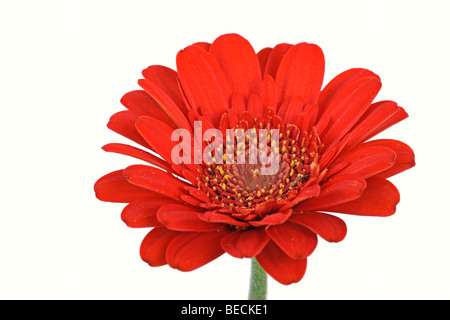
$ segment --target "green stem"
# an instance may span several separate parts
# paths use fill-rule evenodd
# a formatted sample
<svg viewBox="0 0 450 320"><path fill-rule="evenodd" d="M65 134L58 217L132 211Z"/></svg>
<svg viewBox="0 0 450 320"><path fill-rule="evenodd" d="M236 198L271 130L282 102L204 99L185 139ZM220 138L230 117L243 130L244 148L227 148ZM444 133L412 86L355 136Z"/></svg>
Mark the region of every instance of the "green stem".
<svg viewBox="0 0 450 320"><path fill-rule="evenodd" d="M252 258L251 265L251 276L250 283L249 300L265 300L267 293L267 275L265 271L261 267L255 258Z"/></svg>

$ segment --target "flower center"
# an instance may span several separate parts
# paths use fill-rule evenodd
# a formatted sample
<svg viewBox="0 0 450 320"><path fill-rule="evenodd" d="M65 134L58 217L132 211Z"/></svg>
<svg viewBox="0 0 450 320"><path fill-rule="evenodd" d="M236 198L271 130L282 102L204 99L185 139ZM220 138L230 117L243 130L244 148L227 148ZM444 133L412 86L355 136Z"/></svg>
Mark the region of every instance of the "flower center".
<svg viewBox="0 0 450 320"><path fill-rule="evenodd" d="M263 151L272 156L271 163L263 162L259 158L254 156L251 143L254 136L245 135L245 143L237 144L237 152L232 156L226 153L223 157L224 161L234 159L220 164L215 161L205 164L199 183L199 188L205 192L211 201L208 207L223 212L227 212L231 214L252 211L260 204L269 200L279 202L288 201L295 197L298 193L310 179L312 175L317 176L317 170L313 170L318 164L320 144L318 136L299 129L296 125L290 124L286 125L278 125L278 144L274 144L273 140L267 138L265 143L259 145L258 155ZM277 169L268 174L262 174L270 167ZM260 122L260 128L271 129L270 123L263 126ZM242 163L242 155L245 155L245 162Z"/></svg>

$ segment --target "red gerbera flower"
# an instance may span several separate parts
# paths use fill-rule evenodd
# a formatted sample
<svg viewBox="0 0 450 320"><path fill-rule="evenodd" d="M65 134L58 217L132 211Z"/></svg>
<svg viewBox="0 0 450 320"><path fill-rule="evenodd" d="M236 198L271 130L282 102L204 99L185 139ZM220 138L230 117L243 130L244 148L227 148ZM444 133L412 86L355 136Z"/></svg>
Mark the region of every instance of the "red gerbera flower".
<svg viewBox="0 0 450 320"><path fill-rule="evenodd" d="M140 256L151 266L167 265L183 271L195 270L225 253L238 258L255 257L264 270L283 285L298 282L304 275L307 258L317 246L317 235L330 242L342 241L346 234L346 225L341 219L326 212L373 216L388 216L394 214L399 198L397 188L386 179L414 166L414 153L407 144L394 140L368 140L409 115L393 101L372 102L381 88L380 77L367 69L351 69L339 74L321 91L324 73L324 55L317 45L305 43L293 45L283 43L256 53L248 41L235 33L218 37L212 44L195 43L177 54L177 72L166 67L153 65L143 71L143 78L138 82L142 89L126 93L120 102L128 109L112 115L108 128L147 148L151 153L129 145L114 143L103 146L104 150L128 155L146 161L151 165L133 165L103 176L95 184L96 197L102 201L129 203L122 211L122 219L129 227L152 227L140 247ZM227 129L277 129L279 133L279 147L274 149L279 159L279 168L274 175L261 175L262 163L231 164L226 162L175 163L170 155L179 141L171 141L174 129L184 128L194 136L194 121L202 121L201 137L208 128L219 128L225 137ZM251 140L248 135L239 149L247 156ZM203 140L202 148L209 144Z"/></svg>

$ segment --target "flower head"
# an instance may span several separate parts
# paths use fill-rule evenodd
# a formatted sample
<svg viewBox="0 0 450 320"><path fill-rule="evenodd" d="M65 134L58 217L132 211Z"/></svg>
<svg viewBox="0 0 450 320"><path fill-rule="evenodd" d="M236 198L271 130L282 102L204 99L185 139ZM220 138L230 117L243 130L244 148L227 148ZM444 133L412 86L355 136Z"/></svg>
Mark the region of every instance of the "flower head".
<svg viewBox="0 0 450 320"><path fill-rule="evenodd" d="M177 54L177 72L166 67L153 65L143 71L143 78L138 82L142 89L126 93L120 102L128 109L111 116L108 128L143 146L147 151L129 145L114 143L103 146L104 150L128 155L146 161L151 165L134 165L108 174L99 179L95 185L96 196L103 201L129 203L122 211L122 219L129 227L152 227L140 247L141 258L151 266L166 265L184 271L197 269L225 253L238 258L256 258L264 270L281 284L299 282L305 273L307 257L316 249L317 235L330 242L343 241L347 230L344 221L329 213L340 213L371 216L388 216L394 214L399 198L397 188L386 179L414 166L414 153L404 142L385 139L367 141L377 134L407 117L407 113L393 101L372 102L381 88L380 77L367 69L350 69L338 75L321 90L324 73L324 55L317 45L305 43L293 45L283 43L256 53L248 41L237 34L225 34L211 43L195 43ZM180 142L172 137L176 129L184 129L193 138L182 141L193 149L180 162L172 156ZM215 128L221 133L223 139L206 139L208 130ZM194 158L212 145L209 160ZM239 140L229 136L240 129L243 134ZM269 162L262 161L262 153L271 157ZM258 142L258 153L253 152L253 142ZM268 168L275 169L269 174L262 174Z"/></svg>

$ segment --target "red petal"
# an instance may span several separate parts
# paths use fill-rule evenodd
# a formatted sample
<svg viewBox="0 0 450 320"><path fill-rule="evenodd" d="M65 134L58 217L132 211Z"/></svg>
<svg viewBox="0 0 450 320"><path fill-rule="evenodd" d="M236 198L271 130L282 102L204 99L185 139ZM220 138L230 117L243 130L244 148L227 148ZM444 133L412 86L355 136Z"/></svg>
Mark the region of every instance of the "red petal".
<svg viewBox="0 0 450 320"><path fill-rule="evenodd" d="M179 232L170 231L164 228L154 228L147 234L143 240L140 247L140 254L141 258L151 266L155 267L160 266L167 264L165 256L167 247L173 238L179 234Z"/></svg>
<svg viewBox="0 0 450 320"><path fill-rule="evenodd" d="M377 177L382 178L388 178L399 173L411 168L415 166L415 156L413 150L406 144L400 141L388 139L380 139L367 142L365 145L370 146L384 146L389 148L393 150L396 154L395 164L387 170L378 174Z"/></svg>
<svg viewBox="0 0 450 320"><path fill-rule="evenodd" d="M241 95L247 101L251 94L259 93L262 77L259 62L256 54L250 43L242 37L236 34L228 34L218 37L212 44L209 53L219 64L228 80L233 91Z"/></svg>
<svg viewBox="0 0 450 320"><path fill-rule="evenodd" d="M254 94L252 95L251 95L248 102L248 106L247 108L250 115L254 118L258 118L263 116L263 107L261 99L259 95Z"/></svg>
<svg viewBox="0 0 450 320"><path fill-rule="evenodd" d="M180 109L178 105L170 98L170 96L166 93L154 83L152 81L145 79L139 79L138 83L158 104L175 124L180 128L190 129L191 126L184 113Z"/></svg>
<svg viewBox="0 0 450 320"><path fill-rule="evenodd" d="M207 117L213 124L218 125L220 118L227 110L229 106L229 100L231 95L231 91L226 78L217 62L205 51L195 46L190 46L178 53L177 58L177 65L180 82L184 93L192 108L197 112L202 108L206 113L202 114Z"/></svg>
<svg viewBox="0 0 450 320"><path fill-rule="evenodd" d="M266 234L263 228L258 228L252 230L236 231L232 232L221 239L221 245L224 250L228 253L234 257L239 258L249 258L253 257L257 255L262 251L269 240L269 238Z"/></svg>
<svg viewBox="0 0 450 320"><path fill-rule="evenodd" d="M383 101L372 104L354 127L349 134L350 137L344 150L349 150L361 142L367 140L396 123L404 119L408 116L406 112L393 101Z"/></svg>
<svg viewBox="0 0 450 320"><path fill-rule="evenodd" d="M368 77L374 77L380 80L378 76L372 72L366 69L358 68L354 68L343 72L338 75L327 84L320 94L318 103L319 107L319 116L321 116L329 107L334 101L338 100L342 100L343 94L352 83Z"/></svg>
<svg viewBox="0 0 450 320"><path fill-rule="evenodd" d="M300 96L304 99L306 103L316 103L318 99L323 80L324 72L324 58L322 50L317 45L304 43L300 43L292 47L287 51L280 64L275 80L277 85L278 101L279 106L284 100L290 100L296 96Z"/></svg>
<svg viewBox="0 0 450 320"><path fill-rule="evenodd" d="M306 271L307 259L302 259L294 260L284 253L273 241L269 241L262 252L256 257L257 260L263 269L274 279L282 284L286 285L298 282L302 279Z"/></svg>
<svg viewBox="0 0 450 320"><path fill-rule="evenodd" d="M130 183L125 179L124 174L124 170L119 170L110 173L102 177L95 183L94 188L96 195L98 199L103 201L125 203L131 202L138 199L153 199L159 196L157 193L141 188Z"/></svg>
<svg viewBox="0 0 450 320"><path fill-rule="evenodd" d="M309 104L304 108L304 112L308 117L308 123L307 130L310 131L315 123L317 118L319 108L317 104L315 103L313 104Z"/></svg>
<svg viewBox="0 0 450 320"><path fill-rule="evenodd" d="M169 164L165 161L157 157L150 153L135 147L128 145L117 143L112 143L105 145L102 149L108 152L113 152L130 156L142 160L159 167L169 172L173 172L173 171Z"/></svg>
<svg viewBox="0 0 450 320"><path fill-rule="evenodd" d="M273 48L267 47L262 49L257 53L257 56L259 61L261 73L261 75L263 75L267 62L269 56Z"/></svg>
<svg viewBox="0 0 450 320"><path fill-rule="evenodd" d="M181 195L181 199L186 203L199 208L202 203L201 201L200 201L196 198L192 196L188 195Z"/></svg>
<svg viewBox="0 0 450 320"><path fill-rule="evenodd" d="M176 200L179 200L181 195L187 193L183 190L186 184L180 180L177 179L172 175L153 167L142 165L134 165L127 167L124 171L124 177L131 183L142 188L153 191Z"/></svg>
<svg viewBox="0 0 450 320"><path fill-rule="evenodd" d="M316 210L320 210L327 207L354 200L360 197L366 187L366 181L359 176L353 175L340 175L331 179L327 183L323 185L319 196L315 198L309 199L299 204L295 209L302 211Z"/></svg>
<svg viewBox="0 0 450 320"><path fill-rule="evenodd" d="M132 202L125 207L121 213L121 217L128 227L135 228L156 227L160 227L162 226L158 221L156 217L156 213L161 206L171 203L173 203L173 200L163 197L159 196L159 198L150 200L137 200Z"/></svg>
<svg viewBox="0 0 450 320"><path fill-rule="evenodd" d="M292 215L289 221L302 225L306 227L313 232L317 234L327 241L332 242L337 242L342 241L345 237L347 232L347 228L345 222L339 218L332 215L320 212L307 211L299 214Z"/></svg>
<svg viewBox="0 0 450 320"><path fill-rule="evenodd" d="M178 76L177 72L167 67L158 65L149 66L149 67L142 71L142 75L147 79L151 81L156 84L159 88L167 94L170 98L178 107L182 111L185 116L187 116L187 109L184 103L182 95L179 88L178 81Z"/></svg>
<svg viewBox="0 0 450 320"><path fill-rule="evenodd" d="M295 124L298 116L302 111L305 104L305 103L304 99L300 96L295 96L297 97L292 98L288 104L286 112L284 116L284 120L286 124Z"/></svg>
<svg viewBox="0 0 450 320"><path fill-rule="evenodd" d="M181 233L172 240L167 248L166 255L167 263L173 268L183 271L192 271L212 261L222 255L224 252L220 244L220 239L231 231L229 229L217 232L185 232Z"/></svg>
<svg viewBox="0 0 450 320"><path fill-rule="evenodd" d="M166 113L150 95L146 91L142 90L137 90L126 93L121 99L121 103L128 109L137 115L142 116L150 116L166 123L173 128L177 128L177 126L169 117Z"/></svg>
<svg viewBox="0 0 450 320"><path fill-rule="evenodd" d="M244 100L243 97L236 93L233 93L231 97L231 106L232 110L237 112L238 114L238 116L243 112L246 110L246 105Z"/></svg>
<svg viewBox="0 0 450 320"><path fill-rule="evenodd" d="M113 131L149 149L152 149L149 145L139 133L136 128L135 125L139 117L139 116L134 113L130 111L121 111L111 116L110 120L107 125L108 128Z"/></svg>
<svg viewBox="0 0 450 320"><path fill-rule="evenodd" d="M382 123L373 131L372 130L371 134L366 137L365 140L367 140L371 138L381 132L385 130L391 126L407 118L408 114L406 112L402 107L398 107L396 111L392 114L392 116L387 119Z"/></svg>
<svg viewBox="0 0 450 320"><path fill-rule="evenodd" d="M271 76L267 75L263 78L261 89L261 95L260 93L262 103L265 111L269 108L275 108L277 102L277 98L276 87L274 79Z"/></svg>
<svg viewBox="0 0 450 320"><path fill-rule="evenodd" d="M211 44L207 42L197 42L191 45L196 46L207 52L209 52L209 51Z"/></svg>
<svg viewBox="0 0 450 320"><path fill-rule="evenodd" d="M363 144L341 159L341 161L350 164L338 173L341 174L357 174L364 178L368 178L381 172L385 171L390 168L395 164L396 154L392 149L384 146L374 146L366 144Z"/></svg>
<svg viewBox="0 0 450 320"><path fill-rule="evenodd" d="M171 230L178 231L190 231L203 232L216 231L222 229L224 225L217 223L209 223L199 219L199 215L204 214L199 208L195 208L188 206L177 204L168 204L159 208L157 215L158 221L162 223L165 227Z"/></svg>
<svg viewBox="0 0 450 320"><path fill-rule="evenodd" d="M149 117L141 117L136 123L136 127L139 132L145 139L154 151L160 155L165 160L172 165L172 151L175 146L180 142L178 141L172 141L171 139L173 131L168 125L156 119Z"/></svg>
<svg viewBox="0 0 450 320"><path fill-rule="evenodd" d="M207 211L199 218L207 222L224 223L235 226L242 227L248 227L249 225L248 223L241 221L235 219L228 215L222 214L215 212L211 211Z"/></svg>
<svg viewBox="0 0 450 320"><path fill-rule="evenodd" d="M193 172L189 170L183 170L182 168L181 173L182 177L183 177L190 182L191 182L192 185L197 185L198 183L197 177L198 178L202 175L198 172Z"/></svg>
<svg viewBox="0 0 450 320"><path fill-rule="evenodd" d="M331 120L329 128L325 134L322 134L322 141L325 145L329 145L342 138L354 125L358 121L368 108L375 97L381 88L381 83L377 77L367 77L351 83L347 86L343 87L335 99L331 101L323 116L324 120L330 115Z"/></svg>
<svg viewBox="0 0 450 320"><path fill-rule="evenodd" d="M266 201L261 202L256 205L254 209L254 213L259 216L263 216L267 214L272 213L275 207L278 207L277 203L278 201L272 198ZM280 210L280 212L284 211L286 210Z"/></svg>
<svg viewBox="0 0 450 320"><path fill-rule="evenodd" d="M281 225L271 226L265 230L266 232L271 239L291 258L296 260L308 257L313 252L317 245L317 235L310 230L300 225L291 222L287 222Z"/></svg>
<svg viewBox="0 0 450 320"><path fill-rule="evenodd" d="M190 194L198 199L202 202L210 202L210 198L207 196L205 192L196 188L192 187L186 187L185 190L187 190Z"/></svg>
<svg viewBox="0 0 450 320"><path fill-rule="evenodd" d="M357 199L349 202L334 206L325 208L322 210L326 211L367 216L389 216L395 213L396 207L400 199L399 193L395 186L389 181L375 177L367 179L367 187L362 195Z"/></svg>
<svg viewBox="0 0 450 320"><path fill-rule="evenodd" d="M290 202L281 208L281 210L282 210L293 207L298 204L308 199L319 196L321 190L320 185L316 184L312 186L302 189L296 197Z"/></svg>
<svg viewBox="0 0 450 320"><path fill-rule="evenodd" d="M259 227L260 226L271 225L275 225L282 224L288 220L293 210L289 210L285 212L280 212L267 215L262 219L259 221L251 221L249 222L251 225Z"/></svg>
<svg viewBox="0 0 450 320"><path fill-rule="evenodd" d="M270 76L274 79L275 79L277 75L278 69L282 60L286 53L292 46L291 44L283 43L276 45L271 51L267 59L264 75L266 75Z"/></svg>

